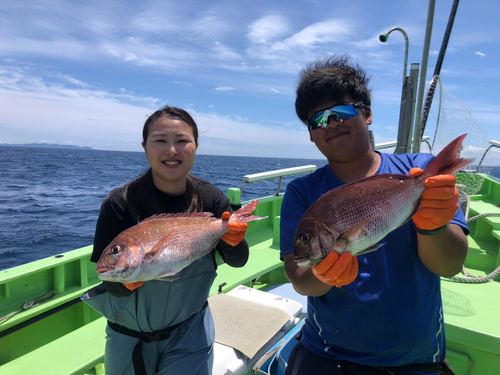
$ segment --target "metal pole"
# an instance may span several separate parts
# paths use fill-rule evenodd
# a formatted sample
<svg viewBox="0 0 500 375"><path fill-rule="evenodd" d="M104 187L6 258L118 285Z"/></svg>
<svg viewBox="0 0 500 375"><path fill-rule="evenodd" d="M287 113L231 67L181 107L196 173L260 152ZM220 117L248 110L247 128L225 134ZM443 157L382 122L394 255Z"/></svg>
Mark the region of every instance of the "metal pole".
<svg viewBox="0 0 500 375"><path fill-rule="evenodd" d="M401 32L405 39L405 52L404 57L403 76L403 83L402 81L403 91L406 81L406 77L407 65L408 57L409 41L408 37L406 33L403 29L396 27L394 27L386 33L379 36L379 40L384 43L388 40L389 35L394 31L396 31L396 30Z"/></svg>
<svg viewBox="0 0 500 375"><path fill-rule="evenodd" d="M405 39L405 50L404 59L403 76L399 123L398 129L397 146L395 150L396 155L409 152L410 150L412 123L413 111L414 106L412 105L411 100L414 99L412 79L411 77L406 77L409 44L409 40L407 34L403 29L395 27L388 32L379 36L379 39L382 43L387 41L390 33L396 30L401 32ZM410 94L411 98L408 98Z"/></svg>
<svg viewBox="0 0 500 375"><path fill-rule="evenodd" d="M454 0L451 11L444 37L442 42L435 69L433 75L433 79L439 79L439 75L446 51L449 39L452 29L459 1L460 0ZM429 112L431 107L434 93L434 90L429 90L428 95L425 106L426 106L422 115L422 119L428 117ZM422 121L419 131L418 138L421 139L425 131L426 121Z"/></svg>
<svg viewBox="0 0 500 375"><path fill-rule="evenodd" d="M406 77L406 81L405 90L403 91L400 109L400 116L396 150L393 152L396 154L411 153L412 137L413 125L416 97L416 90L418 86L419 63L412 63L410 70L410 76Z"/></svg>
<svg viewBox="0 0 500 375"><path fill-rule="evenodd" d="M420 146L421 138L420 140L421 121L423 102L424 91L425 89L428 60L432 31L435 6L435 0L429 0L426 30L421 65L420 78L417 101L416 115L414 124L415 124L413 139L413 147L412 152L416 153L420 152Z"/></svg>

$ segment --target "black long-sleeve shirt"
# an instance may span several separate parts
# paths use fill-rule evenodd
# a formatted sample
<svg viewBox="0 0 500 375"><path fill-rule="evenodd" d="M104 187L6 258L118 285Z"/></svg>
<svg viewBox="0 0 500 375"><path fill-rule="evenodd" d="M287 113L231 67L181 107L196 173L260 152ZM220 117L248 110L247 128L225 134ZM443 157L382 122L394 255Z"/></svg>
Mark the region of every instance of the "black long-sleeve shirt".
<svg viewBox="0 0 500 375"><path fill-rule="evenodd" d="M137 224L139 220L133 214L128 205L125 196L124 189L118 189L112 193L104 203L97 222L94 243L93 252L91 258L91 262L97 262L103 251L112 241L116 236L125 230ZM203 205L203 211L213 213L215 217L220 218L224 211L233 212L229 201L225 195L215 186L205 181L199 181L199 190ZM234 247L220 240L212 251L212 255L215 263L215 250L217 250L225 262L233 267L240 267L244 266L248 259L249 253L248 243L244 240L238 245ZM185 211L186 202L185 195L173 196L164 193L157 189L155 190L164 210L157 213L180 213ZM104 282L106 289L112 294L116 296L124 296L132 293L122 283Z"/></svg>

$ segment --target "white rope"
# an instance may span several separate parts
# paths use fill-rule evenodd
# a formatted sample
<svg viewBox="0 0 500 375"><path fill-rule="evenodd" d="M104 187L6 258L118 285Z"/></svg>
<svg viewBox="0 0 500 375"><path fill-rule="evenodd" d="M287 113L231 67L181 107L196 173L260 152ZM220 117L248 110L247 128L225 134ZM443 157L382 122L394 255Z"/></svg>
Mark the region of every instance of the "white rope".
<svg viewBox="0 0 500 375"><path fill-rule="evenodd" d="M57 293L53 290L52 290L37 298L32 301L26 302L17 310L1 318L0 319L0 324L1 324L17 314L23 311L25 311L33 308L44 302L45 302L52 298Z"/></svg>
<svg viewBox="0 0 500 375"><path fill-rule="evenodd" d="M488 282L493 280L500 272L500 266L493 271L489 274L485 276L477 276L466 272L464 267L462 268L462 272L466 277L454 276L449 279L459 282L464 283L476 284ZM485 217L499 217L500 213L484 213L486 214L481 214L468 219L467 222L469 222Z"/></svg>

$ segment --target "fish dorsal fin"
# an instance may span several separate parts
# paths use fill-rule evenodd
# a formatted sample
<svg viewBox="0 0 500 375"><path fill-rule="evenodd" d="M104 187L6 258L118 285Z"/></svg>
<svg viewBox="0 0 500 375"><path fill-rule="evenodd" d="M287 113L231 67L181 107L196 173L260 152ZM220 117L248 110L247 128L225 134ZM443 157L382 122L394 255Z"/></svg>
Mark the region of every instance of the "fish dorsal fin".
<svg viewBox="0 0 500 375"><path fill-rule="evenodd" d="M213 214L209 212L199 212L197 213L173 213L157 214L143 220L142 222L144 222L157 219L174 218L185 218L183 217L192 218L196 218L194 217L203 218L212 218Z"/></svg>

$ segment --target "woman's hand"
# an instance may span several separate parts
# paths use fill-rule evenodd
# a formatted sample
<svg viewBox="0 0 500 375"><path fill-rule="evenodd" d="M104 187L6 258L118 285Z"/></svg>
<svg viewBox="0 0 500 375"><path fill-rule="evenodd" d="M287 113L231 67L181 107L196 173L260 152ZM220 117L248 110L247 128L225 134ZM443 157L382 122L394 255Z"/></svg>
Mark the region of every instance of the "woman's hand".
<svg viewBox="0 0 500 375"><path fill-rule="evenodd" d="M228 223L228 228L231 229L222 236L222 240L228 244L234 247L238 245L244 238L248 227L248 223ZM230 214L227 211L223 213L223 218L229 219Z"/></svg>
<svg viewBox="0 0 500 375"><path fill-rule="evenodd" d="M132 283L123 283L124 286L128 289L132 291L136 289L144 284L144 282L136 282Z"/></svg>

